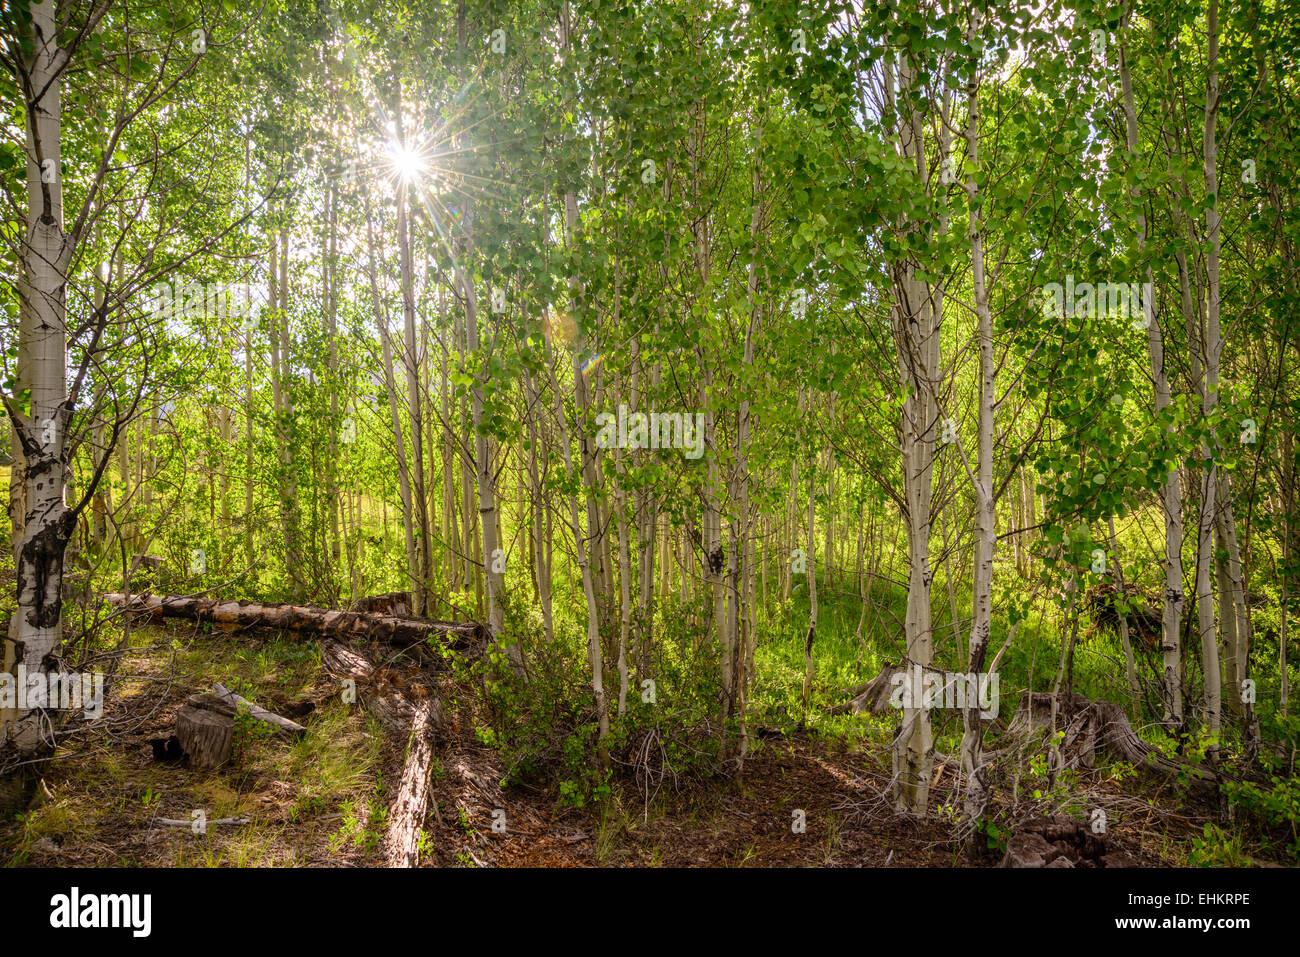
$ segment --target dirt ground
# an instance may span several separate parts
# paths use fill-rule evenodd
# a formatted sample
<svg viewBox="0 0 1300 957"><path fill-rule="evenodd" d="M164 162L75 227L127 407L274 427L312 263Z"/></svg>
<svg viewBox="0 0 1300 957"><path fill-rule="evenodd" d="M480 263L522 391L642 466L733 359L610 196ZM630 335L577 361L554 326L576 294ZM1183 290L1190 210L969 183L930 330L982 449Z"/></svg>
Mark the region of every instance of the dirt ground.
<svg viewBox="0 0 1300 957"><path fill-rule="evenodd" d="M0 826L0 858L16 866L381 866L383 818L402 766L405 745L358 709L339 705L337 690L308 651L241 635L236 660L259 704L284 714L302 712L310 733L299 743L269 736L249 741L227 766L211 772L156 758L150 741L168 736L185 697L229 675L229 636L206 635L192 627L169 627L122 663L123 680L109 710L114 722L91 737L69 740L46 773L28 815ZM498 750L483 744L467 719L452 721L439 738L421 866L572 867L598 866L837 867L989 866L998 862L996 853L971 857L954 838L952 824L939 817L921 824L894 816L888 805L888 754L836 745L810 734L770 735L758 740L739 777L718 777L686 787L664 784L648 804L632 780L620 781L603 805L566 806L552 789L519 784L503 787L506 772ZM1131 838L1117 832L1114 840L1140 864L1161 865L1160 847L1135 826ZM159 820L191 822L197 809L210 821L234 817L235 823L209 824L205 833ZM940 761L936 795L952 764Z"/></svg>

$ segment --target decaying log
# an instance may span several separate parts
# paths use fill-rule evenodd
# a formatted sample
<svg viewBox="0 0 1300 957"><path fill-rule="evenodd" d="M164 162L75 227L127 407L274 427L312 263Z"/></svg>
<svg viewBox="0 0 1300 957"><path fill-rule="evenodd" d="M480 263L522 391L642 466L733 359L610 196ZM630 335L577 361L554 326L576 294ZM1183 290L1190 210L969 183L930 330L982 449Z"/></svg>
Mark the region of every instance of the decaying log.
<svg viewBox="0 0 1300 957"><path fill-rule="evenodd" d="M360 613L390 615L401 617L411 617L411 610L412 604L410 591L401 591L363 597L352 603L349 610Z"/></svg>
<svg viewBox="0 0 1300 957"><path fill-rule="evenodd" d="M393 615L354 612L288 604L198 598L183 596L127 596L118 592L100 596L108 603L137 613L189 619L232 627L262 627L310 633L342 639L382 640L398 646L418 644L432 638L440 640L455 650L471 656L481 653L490 637L487 627L477 622L459 623Z"/></svg>
<svg viewBox="0 0 1300 957"><path fill-rule="evenodd" d="M229 760L233 748L235 705L215 694L191 694L177 716L176 735L182 750L188 758L192 768L207 769L219 767Z"/></svg>
<svg viewBox="0 0 1300 957"><path fill-rule="evenodd" d="M418 668L393 665L378 666L360 651L334 639L320 642L323 667L338 680L351 679L355 682L358 701L390 728L405 733L412 727L417 715L417 704L425 698L433 697L433 689L429 686L428 679ZM441 712L435 710L434 723L441 724Z"/></svg>
<svg viewBox="0 0 1300 957"><path fill-rule="evenodd" d="M306 728L289 719L282 717L259 706L230 691L220 683L215 683L213 694L232 704L237 708L246 708L250 716L272 726L278 731L293 737L300 737L306 734Z"/></svg>
<svg viewBox="0 0 1300 957"><path fill-rule="evenodd" d="M385 853L389 867L413 867L417 865L419 837L428 809L431 769L433 758L433 729L437 721L439 707L436 699L424 699L415 706L415 716L411 729L406 758L398 790L389 810L387 830L385 836Z"/></svg>
<svg viewBox="0 0 1300 957"><path fill-rule="evenodd" d="M431 768L435 733L442 723L442 706L419 669L412 667L400 669L392 665L378 665L359 651L335 640L325 640L320 643L324 668L337 678L354 680L358 700L387 726L408 734L407 755L397 793L389 810L389 823L385 837L385 854L390 867L414 867L418 862L418 841L428 809Z"/></svg>

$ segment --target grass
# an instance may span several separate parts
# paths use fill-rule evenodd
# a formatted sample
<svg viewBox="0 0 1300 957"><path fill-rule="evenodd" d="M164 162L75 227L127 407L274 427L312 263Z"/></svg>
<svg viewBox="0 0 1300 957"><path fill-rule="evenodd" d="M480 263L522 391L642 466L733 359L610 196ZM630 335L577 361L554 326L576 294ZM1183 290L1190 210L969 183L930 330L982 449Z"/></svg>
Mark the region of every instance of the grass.
<svg viewBox="0 0 1300 957"><path fill-rule="evenodd" d="M903 587L876 579L868 591L868 610L861 638L857 633L862 607L854 582L836 583L830 588L819 587L819 623L813 647L814 671L810 708L805 712L801 698L805 665L803 645L809 614L806 584L796 584L789 601L760 618L751 703L772 724L792 723L795 716L812 718L819 733L839 738L846 747L888 741L894 722L873 723L865 716L825 716L824 707L844 700L842 692L877 675L887 659L897 660L905 651L901 624L906 612L907 595ZM1050 690L1059 664L1061 637L1052 612L1041 622L1036 614L1023 624L998 666L1001 717L1009 718L1024 689ZM1092 634L1086 619L1081 621L1074 663L1074 691L1090 697L1124 701L1123 654L1118 637L1104 632ZM946 586L940 579L933 585L936 664L951 670L962 669L947 607ZM1008 621L995 612L990 639L990 656L1003 646L1009 629ZM969 607L969 597L958 590L958 610Z"/></svg>
<svg viewBox="0 0 1300 957"><path fill-rule="evenodd" d="M353 807L384 806L382 766L385 738L382 727L363 710L350 708L327 690L315 644L276 639L238 647L232 652L227 635L149 627L135 632L121 673L140 676L123 678L115 691L117 710L143 716L143 728L132 739L51 764L46 780L56 797L32 808L1 840L0 856L17 865L29 860L36 845L77 851L73 863L122 864L105 844L129 848L136 863L166 866L288 866L308 860L321 840L313 819ZM244 743L238 762L203 774L154 761L146 739L170 727L171 714L191 691L211 688L218 681L255 701L312 699L321 703L306 720L307 733L299 740L253 734ZM189 820L193 809L203 809L209 819L242 816L253 819L245 827L216 826L200 837L187 828L150 825L155 816Z"/></svg>

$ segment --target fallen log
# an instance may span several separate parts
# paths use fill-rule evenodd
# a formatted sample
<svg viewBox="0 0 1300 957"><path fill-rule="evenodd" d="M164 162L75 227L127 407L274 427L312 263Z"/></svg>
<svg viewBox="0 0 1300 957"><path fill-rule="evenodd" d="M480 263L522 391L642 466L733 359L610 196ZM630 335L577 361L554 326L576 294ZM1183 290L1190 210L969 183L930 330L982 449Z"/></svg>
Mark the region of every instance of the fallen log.
<svg viewBox="0 0 1300 957"><path fill-rule="evenodd" d="M439 709L437 699L425 699L416 706L403 770L397 794L390 807L387 830L385 836L385 853L389 867L413 867L418 864L419 838L428 809L431 770L433 758L433 729L437 721Z"/></svg>
<svg viewBox="0 0 1300 957"><path fill-rule="evenodd" d="M866 711L876 714L880 714L891 710L890 701L893 689L893 675L903 673L901 666L885 665L874 679L847 691L854 696L851 700L827 708L829 714L851 713L856 714Z"/></svg>
<svg viewBox="0 0 1300 957"><path fill-rule="evenodd" d="M293 721L269 711L228 690L222 683L215 683L213 693L218 697L232 704L238 709L246 709L248 714L254 718L270 725L279 731L294 737L301 737L306 734L307 729Z"/></svg>
<svg viewBox="0 0 1300 957"><path fill-rule="evenodd" d="M392 615L400 617L411 617L411 596L409 591L401 591L363 597L352 603L348 610L361 613Z"/></svg>
<svg viewBox="0 0 1300 957"><path fill-rule="evenodd" d="M407 754L397 793L390 807L384 846L388 865L394 867L414 867L418 862L419 837L428 809L434 736L443 721L440 701L427 686L419 669L412 667L400 669L390 665L377 665L362 653L334 639L320 642L323 666L336 678L354 680L358 700L388 727L408 734Z"/></svg>
<svg viewBox="0 0 1300 957"><path fill-rule="evenodd" d="M876 677L865 683L846 690L845 694L852 695L852 699L827 708L828 714L859 713L866 711L879 715L899 708L894 702L895 676L901 676L905 680L910 676L902 665L884 665ZM922 673L933 680L935 693L942 699L948 692L948 686L961 675L941 669L927 666Z"/></svg>
<svg viewBox="0 0 1300 957"><path fill-rule="evenodd" d="M432 689L426 686L425 677L417 668L400 669L392 665L379 666L360 652L338 641L326 640L320 642L323 667L338 680L352 679L355 683L358 701L391 729L404 732L410 729L417 717L417 703L427 697L432 697ZM440 711L434 717L435 723L440 722Z"/></svg>
<svg viewBox="0 0 1300 957"><path fill-rule="evenodd" d="M453 649L472 656L482 652L490 637L487 627L477 622L460 623L384 614L363 613L288 604L199 598L184 596L127 596L120 593L109 593L101 596L107 603L135 613L188 619L231 627L261 627L309 633L336 638L378 640L401 646L418 644L430 639L440 639Z"/></svg>

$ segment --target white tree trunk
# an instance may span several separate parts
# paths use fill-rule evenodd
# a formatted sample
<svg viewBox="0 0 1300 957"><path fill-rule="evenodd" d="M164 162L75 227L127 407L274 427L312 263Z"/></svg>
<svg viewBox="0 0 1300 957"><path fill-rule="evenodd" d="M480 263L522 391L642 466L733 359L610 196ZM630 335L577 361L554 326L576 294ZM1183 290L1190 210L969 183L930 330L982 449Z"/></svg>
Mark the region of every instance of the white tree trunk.
<svg viewBox="0 0 1300 957"><path fill-rule="evenodd" d="M807 519L808 523L807 542L808 553L807 560L807 576L810 606L809 623L804 642L805 673L802 689L802 701L805 709L809 706L814 670L814 660L812 654L819 614L815 554L815 470L810 463L808 470L808 502Z"/></svg>
<svg viewBox="0 0 1300 957"><path fill-rule="evenodd" d="M400 404L394 371L393 353L386 315L378 284L378 267L368 191L362 189L366 219L369 280L373 311L380 335L385 388L388 402L397 468L397 476L403 512L404 541L408 575L413 587L418 574L418 561L415 544L415 524L411 490L410 474L400 413Z"/></svg>
<svg viewBox="0 0 1300 957"><path fill-rule="evenodd" d="M416 566L412 570L413 577L412 600L414 614L421 615L428 614L431 547L428 502L425 492L424 447L419 355L417 344L413 280L413 267L409 231L408 215L410 184L399 182L397 201L397 236L399 248L404 341L403 363L406 377L407 399L412 451L412 466L410 476L411 496L410 501L418 533L415 545ZM398 140L404 144L402 95L399 83L395 96L395 127Z"/></svg>
<svg viewBox="0 0 1300 957"><path fill-rule="evenodd" d="M967 160L972 170L965 183L968 198L973 288L978 327L979 375L978 463L974 486L977 528L973 586L972 619L967 658L969 670L979 676L983 671L991 630L992 574L996 537L996 502L993 471L996 388L992 324L986 281L983 227L978 209L979 185L976 178L979 168L979 79L977 66L967 84ZM980 818L988 801L989 785L982 757L982 722L978 695L963 711L962 770L967 777L968 787L964 811L968 819ZM969 42L973 45L981 26L981 14L976 8L971 14Z"/></svg>
<svg viewBox="0 0 1300 957"><path fill-rule="evenodd" d="M20 319L17 390L30 389L29 409L8 408L16 439L11 477L11 513L15 554L17 606L11 618L9 636L15 646L5 658L23 662L29 672L50 671L62 638L62 585L65 551L76 519L65 503L65 437L68 424L66 298L67 272L74 244L64 231L61 168L61 77L67 58L58 46L55 2L48 0L31 5L32 53L23 56L22 68L28 77L25 95L28 204L19 267ZM6 713L5 733L21 751L36 751L42 744L40 709Z"/></svg>
<svg viewBox="0 0 1300 957"><path fill-rule="evenodd" d="M1208 70L1203 140L1204 175L1207 194L1215 197L1215 203L1205 209L1206 232L1209 245L1206 265L1208 286L1207 293L1206 377L1203 410L1208 420L1219 402L1217 394L1222 341L1220 331L1220 293L1219 270L1221 244L1217 176L1217 146L1216 129L1219 95L1217 64L1219 39L1218 34L1218 0L1210 0L1207 16ZM1199 542L1198 569L1198 605L1200 617L1205 693L1206 728L1215 742L1220 734L1222 701L1219 657L1215 638L1213 598L1210 593L1209 574L1211 537L1216 507L1217 467L1212 461L1206 468ZM1207 749L1207 758L1217 759L1217 745Z"/></svg>
<svg viewBox="0 0 1300 957"><path fill-rule="evenodd" d="M481 432L484 404L482 383L476 374L471 392L471 413L474 432L475 470L483 546L484 574L489 626L495 639L504 629L504 571L498 571L497 552L499 547L497 523L497 502L489 437ZM467 247L457 261L456 276L465 304L466 342L469 355L475 362L479 346L476 293L465 266L470 251ZM467 231L472 229L469 210L465 213ZM511 645L512 659L518 659L518 646Z"/></svg>
<svg viewBox="0 0 1300 957"><path fill-rule="evenodd" d="M1162 606L1162 668L1161 689L1166 722L1176 726L1182 722L1182 666L1181 643L1182 612L1184 603L1182 554L1183 520L1180 476L1176 467L1168 473L1163 487L1161 500L1165 529L1164 587ZM1163 335L1153 296L1143 296L1143 305L1147 327L1148 349L1157 417L1172 403L1166 368ZM1139 147L1137 118L1126 42L1122 41L1120 51L1120 73L1126 123L1126 146L1135 154ZM1144 250L1146 242L1146 220L1140 200L1140 190L1134 186L1132 193L1136 209L1139 251ZM1152 268L1146 268L1146 282L1154 290ZM1127 12L1120 32L1127 34L1128 18Z"/></svg>
<svg viewBox="0 0 1300 957"><path fill-rule="evenodd" d="M906 393L899 420L905 497L909 577L905 632L908 664L928 668L933 659L930 595L933 576L929 556L933 469L938 423L937 389L940 381L940 335L941 309L937 291L916 276L920 264L910 257L893 265L894 301L890 309L902 384ZM929 709L904 704L901 726L892 747L895 809L919 817L926 816L933 754L932 724ZM926 162L922 139L923 117L914 109L906 110L898 129L898 151L921 175ZM900 89L904 95L915 95L917 77L905 54L899 65ZM903 224L911 228L923 228L923 224Z"/></svg>

